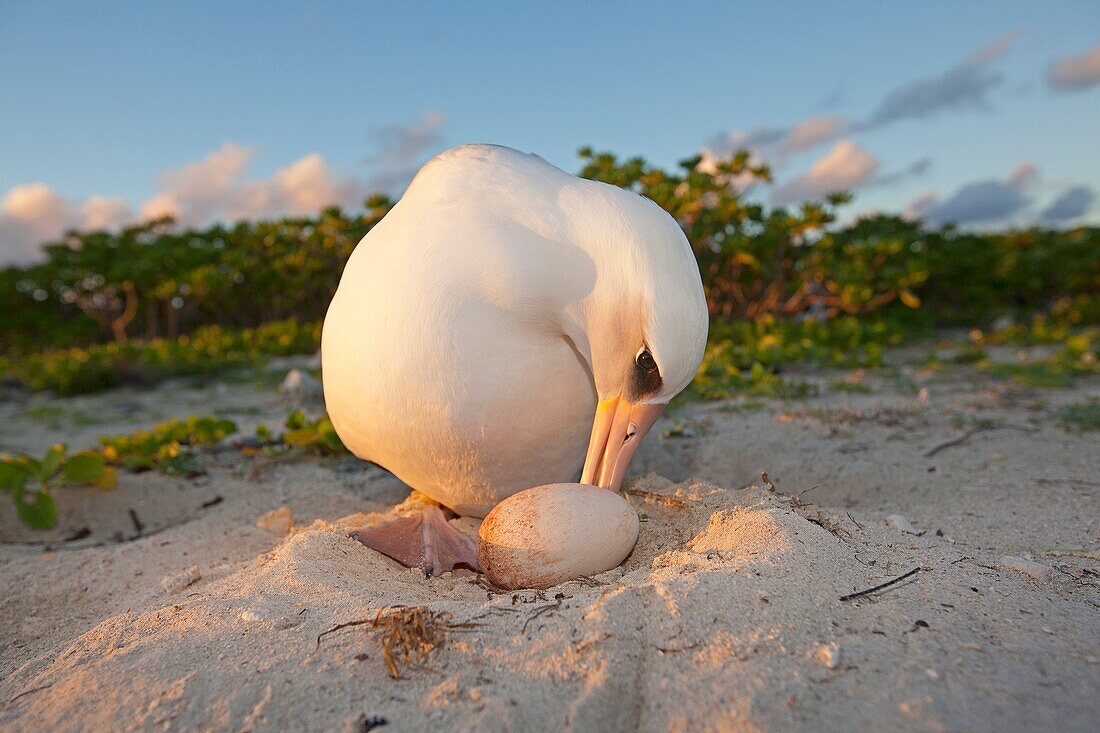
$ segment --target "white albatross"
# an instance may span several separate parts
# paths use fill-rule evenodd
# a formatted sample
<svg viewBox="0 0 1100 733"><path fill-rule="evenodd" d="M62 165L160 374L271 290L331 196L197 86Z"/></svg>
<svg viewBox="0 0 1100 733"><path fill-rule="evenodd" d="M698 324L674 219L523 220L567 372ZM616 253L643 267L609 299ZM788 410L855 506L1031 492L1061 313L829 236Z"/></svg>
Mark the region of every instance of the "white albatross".
<svg viewBox="0 0 1100 733"><path fill-rule="evenodd" d="M617 492L636 449L668 401L687 386L701 363L709 323L699 269L683 232L671 216L649 200L619 187L573 177L536 156L493 145L467 145L448 150L425 164L398 203L359 243L347 264L325 320L322 339L323 385L328 413L341 440L358 457L381 465L407 484L459 514L482 518L499 502L526 488L576 480ZM438 573L461 564L477 569L472 540L449 526L438 508L360 532L357 539L407 564Z"/></svg>

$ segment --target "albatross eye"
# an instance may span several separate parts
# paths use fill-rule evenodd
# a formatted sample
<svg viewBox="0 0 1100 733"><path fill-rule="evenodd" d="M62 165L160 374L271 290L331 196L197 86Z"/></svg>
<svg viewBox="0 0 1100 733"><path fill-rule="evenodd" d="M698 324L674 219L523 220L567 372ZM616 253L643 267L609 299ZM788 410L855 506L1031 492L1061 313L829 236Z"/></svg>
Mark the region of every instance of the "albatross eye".
<svg viewBox="0 0 1100 733"><path fill-rule="evenodd" d="M656 371L657 365L653 357L649 351L644 349L639 352L636 358L636 365L645 372L650 373Z"/></svg>

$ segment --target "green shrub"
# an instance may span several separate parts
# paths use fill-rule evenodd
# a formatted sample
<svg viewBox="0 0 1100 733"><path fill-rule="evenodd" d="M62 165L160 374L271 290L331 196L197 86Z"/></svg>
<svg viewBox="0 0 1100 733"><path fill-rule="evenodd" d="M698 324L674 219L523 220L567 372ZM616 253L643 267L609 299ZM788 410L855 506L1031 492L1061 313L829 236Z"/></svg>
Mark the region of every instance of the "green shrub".
<svg viewBox="0 0 1100 733"><path fill-rule="evenodd" d="M292 319L265 324L255 329L232 330L217 326L202 327L194 334L173 340L163 339L94 345L89 347L47 351L21 357L0 357L0 370L32 389L52 389L64 395L92 392L129 382L151 382L177 376L215 374L230 368L257 366L270 356L316 352L320 339L321 323L300 324Z"/></svg>
<svg viewBox="0 0 1100 733"><path fill-rule="evenodd" d="M704 166L696 156L669 170L585 148L580 151L583 177L625 187L651 199L680 222L698 261L713 327L701 390L720 393L738 383L758 390L775 381L747 376L755 364L771 375L790 362L834 366L877 366L886 348L944 326L981 327L1008 317L1014 324L983 336L982 342L1070 343L1081 331L1100 324L1100 227L1059 231L1036 228L1000 233L962 232L951 226L935 229L896 216L876 215L840 227L836 216L851 197L841 191L796 207L770 209L743 196L744 182L770 180L770 170L743 151ZM73 232L45 248L46 260L33 266L0 268L0 372L30 387L77 395L125 383L220 372L231 367L254 366L270 355L311 352L318 347L321 320L353 246L393 207L389 199L378 196L366 200L361 213L327 209L315 216L181 230L165 219L117 232ZM1034 368L1012 366L990 370L1026 380ZM980 365L983 357L977 347L959 357ZM1065 374L1081 372L1066 362Z"/></svg>

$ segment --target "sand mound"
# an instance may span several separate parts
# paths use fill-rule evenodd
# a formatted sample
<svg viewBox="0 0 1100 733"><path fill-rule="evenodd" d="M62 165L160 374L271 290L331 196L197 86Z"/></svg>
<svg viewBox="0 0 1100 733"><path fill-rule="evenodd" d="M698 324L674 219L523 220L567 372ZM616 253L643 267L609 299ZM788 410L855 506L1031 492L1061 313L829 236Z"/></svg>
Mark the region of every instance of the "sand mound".
<svg viewBox="0 0 1100 733"><path fill-rule="evenodd" d="M980 654L961 655L964 645L1011 643L1012 629L993 629L987 604L961 609L985 594L961 576L960 552L908 535L902 548L882 540L891 531L822 522L820 511L757 487L734 492L693 480L678 485L651 475L630 484L627 495L642 516L640 543L622 568L540 592L499 593L467 571L428 580L347 538L348 522L315 522L227 577L198 581L143 610L117 614L75 639L62 653L33 658L0 683L0 726L7 729L352 730L364 716L385 718L399 730L726 730L846 728L971 729L1054 724L1045 708L1026 706L1042 687L987 664ZM423 658L395 659L400 679L390 677L382 633L368 623L385 607L425 608L444 641ZM878 595L841 602L840 597L925 564L929 569ZM1083 650L1096 632L1083 622L1061 627L1065 642ZM1064 691L1085 701L1091 662L1082 657L1057 662L1081 667L1080 689ZM1061 723L1086 720L1086 703L1062 708ZM1016 602L1038 614L1046 608L1041 594ZM1032 719L1020 719L1021 703Z"/></svg>
<svg viewBox="0 0 1100 733"><path fill-rule="evenodd" d="M5 722L65 729L77 724L111 728L120 709L138 712L128 721L133 730L162 725L232 729L248 719L255 726L287 727L303 709L315 709L320 728L366 713L415 726L458 715L471 726L504 729L547 727L548 705L557 712L552 723L588 729L611 708L628 725L645 692L641 661L686 653L721 670L720 660L739 649L725 632L709 640L715 617L728 618L762 602L759 576L795 563L796 532L820 546L815 554L826 558L837 541L758 491L732 494L701 483L681 486L674 506L659 501L675 487L652 479L634 501L646 516L639 545L623 569L540 593L499 594L486 589L473 574L458 573L430 581L347 538L344 526L319 524L296 533L244 569L213 583L196 582L148 612L116 615L80 637L55 659L38 659L24 666L3 683L5 697L22 695L5 713ZM448 613L453 622L476 620L477 627L451 632L444 648L431 655L427 669L408 669L406 679L392 681L372 635L361 627L330 635L318 648L317 635L338 624L373 616L381 607L418 604ZM718 585L722 602L706 600ZM542 704L513 705L516 696Z"/></svg>

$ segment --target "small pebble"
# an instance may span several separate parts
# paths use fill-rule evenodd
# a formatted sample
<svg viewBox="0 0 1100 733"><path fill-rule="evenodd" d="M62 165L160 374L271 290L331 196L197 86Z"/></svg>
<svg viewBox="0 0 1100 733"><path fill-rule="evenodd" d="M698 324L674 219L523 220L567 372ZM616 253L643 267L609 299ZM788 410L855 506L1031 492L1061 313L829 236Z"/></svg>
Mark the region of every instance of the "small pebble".
<svg viewBox="0 0 1100 733"><path fill-rule="evenodd" d="M902 515L898 514L887 515L885 520L887 525L895 528L903 532L914 535L918 535L922 534Z"/></svg>
<svg viewBox="0 0 1100 733"><path fill-rule="evenodd" d="M1043 582L1049 580L1051 576L1051 569L1047 566L1025 558L1005 555L1000 558L999 563L1003 568L1020 573L1037 581Z"/></svg>
<svg viewBox="0 0 1100 733"><path fill-rule="evenodd" d="M835 641L822 645L817 649L814 656L816 660L828 669L835 669L840 665L842 657L842 651L840 646Z"/></svg>
<svg viewBox="0 0 1100 733"><path fill-rule="evenodd" d="M280 386L279 390L286 402L290 404L303 406L323 403L323 391L322 384L308 373L300 369L294 368L289 371Z"/></svg>
<svg viewBox="0 0 1100 733"><path fill-rule="evenodd" d="M165 576L161 579L160 583L165 592L170 594L174 594L179 592L196 582L202 577L198 566L192 566L177 574Z"/></svg>
<svg viewBox="0 0 1100 733"><path fill-rule="evenodd" d="M283 630L295 627L299 625L303 622L304 618L303 614L291 614L253 609L247 609L241 613L240 617L243 622L250 624L268 624L279 630Z"/></svg>
<svg viewBox="0 0 1100 733"><path fill-rule="evenodd" d="M256 526L263 530L276 535L285 535L291 532L295 525L295 521L292 513L289 507L282 506L274 510L268 512L259 517L256 522Z"/></svg>
<svg viewBox="0 0 1100 733"><path fill-rule="evenodd" d="M925 670L925 673L928 678L933 681L938 681L940 678L940 674L935 670L930 668Z"/></svg>

